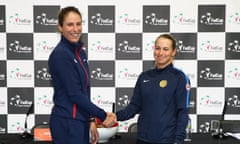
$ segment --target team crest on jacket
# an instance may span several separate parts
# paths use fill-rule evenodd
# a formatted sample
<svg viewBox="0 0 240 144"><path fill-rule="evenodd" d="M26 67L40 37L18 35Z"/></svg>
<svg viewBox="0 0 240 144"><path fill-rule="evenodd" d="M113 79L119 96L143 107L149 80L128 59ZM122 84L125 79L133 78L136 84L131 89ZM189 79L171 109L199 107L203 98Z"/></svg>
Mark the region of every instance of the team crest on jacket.
<svg viewBox="0 0 240 144"><path fill-rule="evenodd" d="M167 80L161 80L159 84L160 87L163 88L167 86Z"/></svg>

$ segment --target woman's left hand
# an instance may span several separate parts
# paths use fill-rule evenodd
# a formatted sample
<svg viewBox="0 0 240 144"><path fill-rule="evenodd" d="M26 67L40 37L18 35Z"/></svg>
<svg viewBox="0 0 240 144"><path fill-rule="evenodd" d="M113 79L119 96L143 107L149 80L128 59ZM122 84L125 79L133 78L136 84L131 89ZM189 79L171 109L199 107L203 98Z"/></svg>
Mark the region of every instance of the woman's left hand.
<svg viewBox="0 0 240 144"><path fill-rule="evenodd" d="M95 122L90 122L90 126L91 138L91 144L97 144L99 136L97 129L97 126Z"/></svg>

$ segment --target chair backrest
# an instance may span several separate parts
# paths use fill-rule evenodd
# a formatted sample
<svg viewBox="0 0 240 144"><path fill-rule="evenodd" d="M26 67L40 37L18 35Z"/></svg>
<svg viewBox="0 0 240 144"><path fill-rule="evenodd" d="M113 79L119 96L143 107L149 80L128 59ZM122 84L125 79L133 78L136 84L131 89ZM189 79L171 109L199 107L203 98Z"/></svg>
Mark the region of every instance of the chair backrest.
<svg viewBox="0 0 240 144"><path fill-rule="evenodd" d="M129 133L133 132L137 132L137 123L133 123L129 125L131 126L128 127L128 131Z"/></svg>

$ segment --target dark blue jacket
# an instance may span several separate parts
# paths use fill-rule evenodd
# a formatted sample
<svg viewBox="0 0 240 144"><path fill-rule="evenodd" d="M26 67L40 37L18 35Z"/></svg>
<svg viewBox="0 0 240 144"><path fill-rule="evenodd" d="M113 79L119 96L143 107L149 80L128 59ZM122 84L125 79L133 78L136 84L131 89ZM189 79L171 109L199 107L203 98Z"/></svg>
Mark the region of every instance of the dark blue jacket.
<svg viewBox="0 0 240 144"><path fill-rule="evenodd" d="M61 40L52 52L48 60L49 68L52 79L54 90L54 97L53 95L54 106L51 114L62 117L77 119L83 121L89 121L89 118L93 116L99 118L103 121L106 117L106 114L104 110L99 108L90 101L90 88L89 71L86 54L82 48L83 44L80 42L76 44L70 43L67 39L62 36ZM80 59L76 56L79 55Z"/></svg>
<svg viewBox="0 0 240 144"><path fill-rule="evenodd" d="M119 121L123 121L135 116L135 114L139 113L138 122L138 139L148 142L157 143L183 143L185 136L185 130L188 120L188 108L190 88L190 81L183 72L175 68L174 68L172 64L163 69L159 69L155 68L141 73L136 83L133 95L129 104L126 108L117 112L117 118Z"/></svg>

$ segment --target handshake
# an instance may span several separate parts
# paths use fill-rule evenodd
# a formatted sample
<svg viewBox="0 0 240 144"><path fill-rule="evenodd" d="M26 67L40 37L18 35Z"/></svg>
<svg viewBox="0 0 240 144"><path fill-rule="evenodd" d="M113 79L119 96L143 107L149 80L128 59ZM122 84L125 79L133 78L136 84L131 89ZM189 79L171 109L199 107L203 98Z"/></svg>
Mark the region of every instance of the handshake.
<svg viewBox="0 0 240 144"><path fill-rule="evenodd" d="M111 112L107 112L107 114L106 119L102 122L104 123L102 123L104 127L111 127L117 122L117 118L116 114Z"/></svg>

